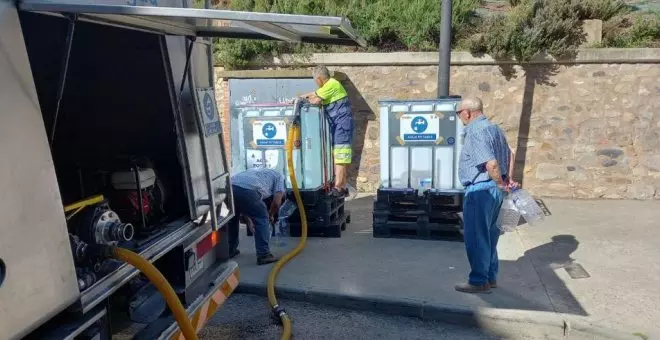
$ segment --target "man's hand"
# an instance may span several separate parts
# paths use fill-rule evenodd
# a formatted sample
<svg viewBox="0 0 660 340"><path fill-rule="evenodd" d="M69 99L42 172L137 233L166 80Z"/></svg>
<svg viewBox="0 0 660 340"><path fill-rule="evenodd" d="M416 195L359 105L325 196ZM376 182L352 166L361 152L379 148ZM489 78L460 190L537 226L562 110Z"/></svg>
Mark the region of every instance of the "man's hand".
<svg viewBox="0 0 660 340"><path fill-rule="evenodd" d="M269 216L271 223L275 223L275 217L278 213L283 201L284 197L284 193L282 192L278 192L274 194L272 201L269 208Z"/></svg>
<svg viewBox="0 0 660 340"><path fill-rule="evenodd" d="M275 222L275 215L277 214L278 210L279 209L272 204L271 205L269 209L269 219L271 224Z"/></svg>
<svg viewBox="0 0 660 340"><path fill-rule="evenodd" d="M501 181L502 182L498 182L497 185L499 189L506 192L510 192L511 190L508 183L507 182Z"/></svg>
<svg viewBox="0 0 660 340"><path fill-rule="evenodd" d="M507 181L503 181L497 184L500 189L506 192L510 192L516 190L520 188L520 184L517 182L510 180L505 180Z"/></svg>
<svg viewBox="0 0 660 340"><path fill-rule="evenodd" d="M511 191L509 187L509 182L504 180L501 174L498 161L494 159L486 162L486 169L488 173L490 178L496 183L499 188L507 192Z"/></svg>
<svg viewBox="0 0 660 340"><path fill-rule="evenodd" d="M519 183L512 180L511 179L508 183L508 186L510 190L516 190L521 188L519 187L521 187Z"/></svg>

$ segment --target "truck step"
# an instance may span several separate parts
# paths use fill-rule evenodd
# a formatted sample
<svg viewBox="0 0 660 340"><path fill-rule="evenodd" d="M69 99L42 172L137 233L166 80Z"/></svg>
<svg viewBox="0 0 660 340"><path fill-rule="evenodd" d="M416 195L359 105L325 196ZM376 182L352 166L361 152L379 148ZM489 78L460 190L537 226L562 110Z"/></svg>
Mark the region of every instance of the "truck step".
<svg viewBox="0 0 660 340"><path fill-rule="evenodd" d="M206 323L222 306L229 296L233 293L239 282L240 276L238 265L233 261L229 261L224 263L219 264L214 268L209 270L206 279L201 278L189 289L201 292L197 298L190 303L184 304L189 318L198 332ZM168 339L180 339L182 336L179 328L171 313L167 310L161 317L139 331L133 338L135 340Z"/></svg>

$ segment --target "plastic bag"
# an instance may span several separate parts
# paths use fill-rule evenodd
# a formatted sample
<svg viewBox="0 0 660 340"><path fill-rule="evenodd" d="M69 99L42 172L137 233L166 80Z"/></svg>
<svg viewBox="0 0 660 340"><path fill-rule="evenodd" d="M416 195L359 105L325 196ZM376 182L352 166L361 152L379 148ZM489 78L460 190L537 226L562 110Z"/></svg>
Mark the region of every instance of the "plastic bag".
<svg viewBox="0 0 660 340"><path fill-rule="evenodd" d="M290 234L290 230L288 220L298 207L295 202L291 200L286 200L284 204L280 208L277 221L274 226L275 232L275 239L274 245L278 247L283 247L287 245Z"/></svg>

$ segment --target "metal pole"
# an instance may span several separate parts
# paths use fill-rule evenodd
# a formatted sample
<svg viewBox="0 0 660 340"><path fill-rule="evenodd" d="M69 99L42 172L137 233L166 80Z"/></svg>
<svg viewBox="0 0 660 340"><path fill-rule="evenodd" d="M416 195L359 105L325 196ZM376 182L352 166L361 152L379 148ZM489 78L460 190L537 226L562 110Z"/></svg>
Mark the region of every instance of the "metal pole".
<svg viewBox="0 0 660 340"><path fill-rule="evenodd" d="M442 0L441 9L441 23L439 47L438 87L438 97L449 96L450 72L451 44L452 14L452 0Z"/></svg>

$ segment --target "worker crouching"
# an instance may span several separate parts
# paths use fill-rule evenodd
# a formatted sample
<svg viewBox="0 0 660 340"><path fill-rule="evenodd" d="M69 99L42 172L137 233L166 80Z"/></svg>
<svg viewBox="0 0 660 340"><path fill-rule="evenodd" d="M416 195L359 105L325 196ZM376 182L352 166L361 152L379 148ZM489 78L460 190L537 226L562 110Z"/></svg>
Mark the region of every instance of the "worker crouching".
<svg viewBox="0 0 660 340"><path fill-rule="evenodd" d="M274 170L266 168L252 168L232 176L232 187L234 199L235 214L228 226L228 232L230 252L230 259L241 253L238 249L239 241L239 221L243 221L249 229L253 230L258 265L273 263L279 259L270 252L269 241L271 232L270 225L275 222L275 218L285 198L286 187L283 175ZM270 205L266 206L265 200L271 201Z"/></svg>

